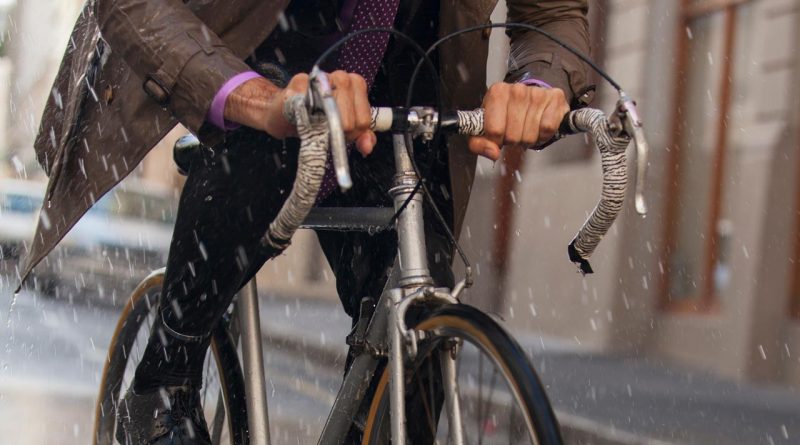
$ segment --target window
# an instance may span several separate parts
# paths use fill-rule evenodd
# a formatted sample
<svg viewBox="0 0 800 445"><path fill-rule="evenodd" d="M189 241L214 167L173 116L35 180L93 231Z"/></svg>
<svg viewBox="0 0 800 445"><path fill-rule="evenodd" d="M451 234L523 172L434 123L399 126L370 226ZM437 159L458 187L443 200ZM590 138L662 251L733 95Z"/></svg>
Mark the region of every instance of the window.
<svg viewBox="0 0 800 445"><path fill-rule="evenodd" d="M672 141L670 145L667 203L665 278L663 283L662 306L670 310L700 312L712 311L717 304L717 297L727 284L730 274L727 262L727 252L732 225L724 216L723 201L726 167L728 117L730 113L731 91L737 12L737 5L744 2L735 0L692 0L683 2L677 54L676 84L678 89L674 106Z"/></svg>

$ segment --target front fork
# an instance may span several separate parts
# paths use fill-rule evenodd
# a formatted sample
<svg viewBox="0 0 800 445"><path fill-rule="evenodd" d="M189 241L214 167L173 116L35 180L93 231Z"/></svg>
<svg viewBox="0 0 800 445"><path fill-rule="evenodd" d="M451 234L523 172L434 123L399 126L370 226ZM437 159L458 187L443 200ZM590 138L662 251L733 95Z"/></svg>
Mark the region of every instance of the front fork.
<svg viewBox="0 0 800 445"><path fill-rule="evenodd" d="M404 363L406 358L413 359L418 352L418 342L421 333L413 329L409 329L405 322L405 316L409 307L416 303L457 304L457 299L446 289L436 289L430 286L425 286L404 297L404 289L394 289L389 293L390 318L387 324L390 343L390 390L391 428L393 443L406 444L405 390ZM456 361L457 341L448 342L439 354L442 372L442 379L451 444L456 445L464 444L457 376Z"/></svg>
<svg viewBox="0 0 800 445"><path fill-rule="evenodd" d="M391 431L394 444L406 444L406 434L404 362L405 358L413 359L417 353L418 331L406 327L405 316L408 308L415 303L458 304L457 295L464 287L463 283L456 286L456 291L452 293L447 289L434 289L428 266L423 216L423 198L419 191L413 192L419 179L414 171L404 135L396 132L393 136L394 155L397 173L390 193L394 201L395 210L403 209L397 219L398 248L400 276L399 287L389 291L390 316L387 325L390 348L389 364L390 372L390 389ZM441 352L441 365L448 420L453 445L463 445L463 432L459 406L455 351L456 345Z"/></svg>

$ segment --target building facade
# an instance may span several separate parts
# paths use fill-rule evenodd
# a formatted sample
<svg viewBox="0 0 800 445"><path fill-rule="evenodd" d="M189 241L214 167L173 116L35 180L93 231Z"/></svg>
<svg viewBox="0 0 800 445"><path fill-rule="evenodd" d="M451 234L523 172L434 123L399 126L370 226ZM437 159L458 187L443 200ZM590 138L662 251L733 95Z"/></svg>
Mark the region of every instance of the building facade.
<svg viewBox="0 0 800 445"><path fill-rule="evenodd" d="M566 259L566 246L597 199L600 167L596 156L567 159L552 152L527 156L520 178L508 272L505 278L503 316L516 328L541 333L587 349L642 355L710 371L732 378L794 385L800 383L800 217L798 122L800 107L797 48L800 2L795 0L613 0L592 3L601 12L604 25L592 38L603 43L600 63L639 102L651 148L647 194L650 212L645 219L635 214L631 201L594 256L595 275L581 277ZM612 111L616 93L606 86L600 88L594 106ZM571 141L549 151L575 150Z"/></svg>
<svg viewBox="0 0 800 445"><path fill-rule="evenodd" d="M596 274L583 277L567 259L566 247L599 198L600 161L583 138L574 136L545 151L512 155L509 150L503 163L480 162L462 242L471 257L478 284L465 294L464 300L493 310L519 335L538 335L571 347L649 357L669 363L708 370L730 378L800 385L800 142L799 58L800 0L592 0L593 57L639 102L651 146L647 194L650 212L645 219L636 214L630 201L592 259ZM19 1L9 54L13 62L10 125L14 130L5 160L16 154L26 165L34 162L30 144L61 53L46 42L65 40L82 2ZM311 234L304 233L287 254L264 267L262 283L274 290L335 299L332 277ZM168 166L170 139L143 164L140 175L169 184L180 184ZM494 32L490 79L500 79L507 51L502 32ZM594 105L606 111L613 110L616 92L600 83ZM36 34L45 27L60 32L58 39ZM504 11L501 1L493 21L503 21ZM53 19L54 26L42 26L43 21Z"/></svg>

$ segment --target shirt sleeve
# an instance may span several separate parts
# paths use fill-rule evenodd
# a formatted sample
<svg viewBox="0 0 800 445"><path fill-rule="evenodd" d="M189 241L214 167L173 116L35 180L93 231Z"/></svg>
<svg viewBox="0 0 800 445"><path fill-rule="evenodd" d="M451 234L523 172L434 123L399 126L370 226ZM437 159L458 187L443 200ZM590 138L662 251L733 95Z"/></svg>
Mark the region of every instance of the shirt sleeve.
<svg viewBox="0 0 800 445"><path fill-rule="evenodd" d="M142 81L142 87L149 96L168 110L191 131L196 132L203 126L215 95L232 77L251 69L238 56L234 54L216 34L206 27L182 0L97 0L93 5L102 37Z"/></svg>
<svg viewBox="0 0 800 445"><path fill-rule="evenodd" d="M238 128L238 124L225 120L224 113L227 99L232 92L244 83L255 78L262 77L254 71L247 71L236 75L231 78L218 90L213 99L207 115L206 120L217 127L223 130L232 130Z"/></svg>

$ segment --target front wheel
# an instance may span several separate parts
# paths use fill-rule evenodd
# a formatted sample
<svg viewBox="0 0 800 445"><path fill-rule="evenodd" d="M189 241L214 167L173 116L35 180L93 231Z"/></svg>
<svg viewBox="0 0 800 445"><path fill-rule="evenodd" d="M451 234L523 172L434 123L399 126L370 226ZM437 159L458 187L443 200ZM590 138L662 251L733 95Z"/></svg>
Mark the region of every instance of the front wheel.
<svg viewBox="0 0 800 445"><path fill-rule="evenodd" d="M126 392L132 380L156 317L164 272L162 268L150 275L138 286L125 306L113 335L102 377L95 415L94 445L116 445L117 405L121 395ZM201 390L202 404L213 445L247 445L249 441L243 376L239 363L236 344L223 322L212 331L211 354L207 355L204 366L203 386Z"/></svg>
<svg viewBox="0 0 800 445"><path fill-rule="evenodd" d="M405 365L406 420L409 439L416 443L451 443L449 410L441 407L446 406L442 380L442 355L455 353L456 396L460 406L459 412L465 443L490 444L562 444L559 426L543 387L522 349L497 323L482 312L472 307L458 304L445 306L422 318L413 329L423 332L416 357ZM368 415L363 438L363 444L391 444L389 370L387 366L380 379Z"/></svg>

